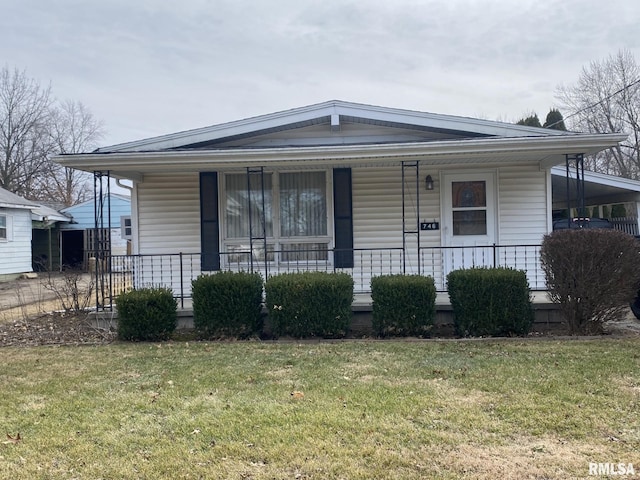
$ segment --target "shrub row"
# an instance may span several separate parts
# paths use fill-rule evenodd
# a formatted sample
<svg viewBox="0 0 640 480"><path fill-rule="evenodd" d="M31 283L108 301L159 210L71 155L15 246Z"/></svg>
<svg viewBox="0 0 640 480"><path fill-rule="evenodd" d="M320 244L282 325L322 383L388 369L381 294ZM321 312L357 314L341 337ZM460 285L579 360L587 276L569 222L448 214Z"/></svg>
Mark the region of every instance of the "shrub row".
<svg viewBox="0 0 640 480"><path fill-rule="evenodd" d="M265 300L273 336L338 338L348 334L352 316L353 281L350 275L342 273L306 272L283 274L269 278L264 285ZM447 276L456 332L462 336L527 334L534 320L528 284L524 272L501 268L474 268L452 272ZM263 330L263 283L260 274L221 272L214 275L202 275L192 282L194 327L200 338L208 339L228 337L245 338L260 334ZM434 323L436 292L433 278L415 275L385 275L372 278L373 329L377 336L429 336ZM175 329L177 308L170 289L150 288L125 293L118 298L119 324L119 338L126 340L163 340L169 338Z"/></svg>
<svg viewBox="0 0 640 480"><path fill-rule="evenodd" d="M343 273L306 272L277 275L268 279L264 286L274 336L289 335L296 337L314 337L333 338L346 336L351 321L353 294L353 281L350 275ZM226 338L247 338L261 333L263 329L262 301L263 297L263 281L258 273L244 273L220 272L213 275L202 275L192 281L194 328L201 339ZM118 318L118 334L120 339L136 341L155 341L168 339L175 330L177 317L177 305L170 289L162 288L144 288L122 294L117 298Z"/></svg>

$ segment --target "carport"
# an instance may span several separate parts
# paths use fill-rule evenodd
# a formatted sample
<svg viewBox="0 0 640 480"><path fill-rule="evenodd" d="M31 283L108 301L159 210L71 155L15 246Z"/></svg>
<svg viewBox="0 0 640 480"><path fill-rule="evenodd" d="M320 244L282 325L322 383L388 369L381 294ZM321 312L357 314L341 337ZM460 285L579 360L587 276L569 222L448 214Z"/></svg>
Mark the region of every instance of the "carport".
<svg viewBox="0 0 640 480"><path fill-rule="evenodd" d="M608 205L623 204L632 205L631 210L627 209L627 220L613 222L617 229L623 230L635 235L640 234L640 225L638 220L640 216L640 181L595 172L583 171L584 191L584 207L598 207L602 218L602 207ZM565 210L569 204L573 209L580 203L576 200L579 195L575 171L569 171L570 181L567 183L567 169L561 166L551 168L552 186L552 205L554 210Z"/></svg>

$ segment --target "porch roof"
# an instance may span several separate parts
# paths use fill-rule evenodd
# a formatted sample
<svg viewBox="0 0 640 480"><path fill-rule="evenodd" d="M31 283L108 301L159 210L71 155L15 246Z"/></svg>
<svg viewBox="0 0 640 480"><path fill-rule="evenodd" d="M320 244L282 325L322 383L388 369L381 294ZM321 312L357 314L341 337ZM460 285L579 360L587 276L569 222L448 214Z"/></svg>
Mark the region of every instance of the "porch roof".
<svg viewBox="0 0 640 480"><path fill-rule="evenodd" d="M586 206L603 205L630 202L640 202L640 181L589 171L584 171L585 201ZM553 208L565 209L567 205L567 193L566 170L565 166L556 166L551 169L552 177ZM576 198L575 171L570 170L570 179L575 180L569 184L569 193L572 200Z"/></svg>
<svg viewBox="0 0 640 480"><path fill-rule="evenodd" d="M542 170L564 162L566 154L591 154L616 145L628 136L619 134L575 134L571 135L551 135L547 137L492 137L452 140L382 144L328 145L296 147L212 149L145 151L101 152L58 156L54 159L62 165L87 171L109 171L111 176L141 181L146 173L164 173L239 168L261 165L276 168L280 167L337 166L379 165L411 161L422 161L431 165L523 163L537 162Z"/></svg>

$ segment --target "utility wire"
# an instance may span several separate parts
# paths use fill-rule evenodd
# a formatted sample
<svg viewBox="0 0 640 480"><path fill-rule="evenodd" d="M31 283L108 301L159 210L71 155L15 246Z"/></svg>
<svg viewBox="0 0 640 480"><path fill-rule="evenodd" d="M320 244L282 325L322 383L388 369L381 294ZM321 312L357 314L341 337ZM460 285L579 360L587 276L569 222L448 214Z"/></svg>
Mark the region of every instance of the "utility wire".
<svg viewBox="0 0 640 480"><path fill-rule="evenodd" d="M580 114L597 106L608 100L618 94L630 88L635 85L640 83L640 78L625 86L601 100L593 104L583 108L572 114L564 118L544 127L545 128L550 128L558 124L563 122L568 119Z"/></svg>

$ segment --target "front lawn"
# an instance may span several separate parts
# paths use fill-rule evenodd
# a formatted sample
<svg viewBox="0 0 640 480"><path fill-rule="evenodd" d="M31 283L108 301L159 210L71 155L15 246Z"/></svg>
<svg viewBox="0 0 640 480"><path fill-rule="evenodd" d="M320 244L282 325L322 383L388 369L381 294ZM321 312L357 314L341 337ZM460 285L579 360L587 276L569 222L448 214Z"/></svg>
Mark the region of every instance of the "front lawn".
<svg viewBox="0 0 640 480"><path fill-rule="evenodd" d="M589 462L632 464L640 475L640 339L597 339L590 340L400 341L365 341L281 343L236 342L214 343L115 344L97 347L0 348L0 478L23 479L217 478L254 479L487 478L550 479L589 478Z"/></svg>

